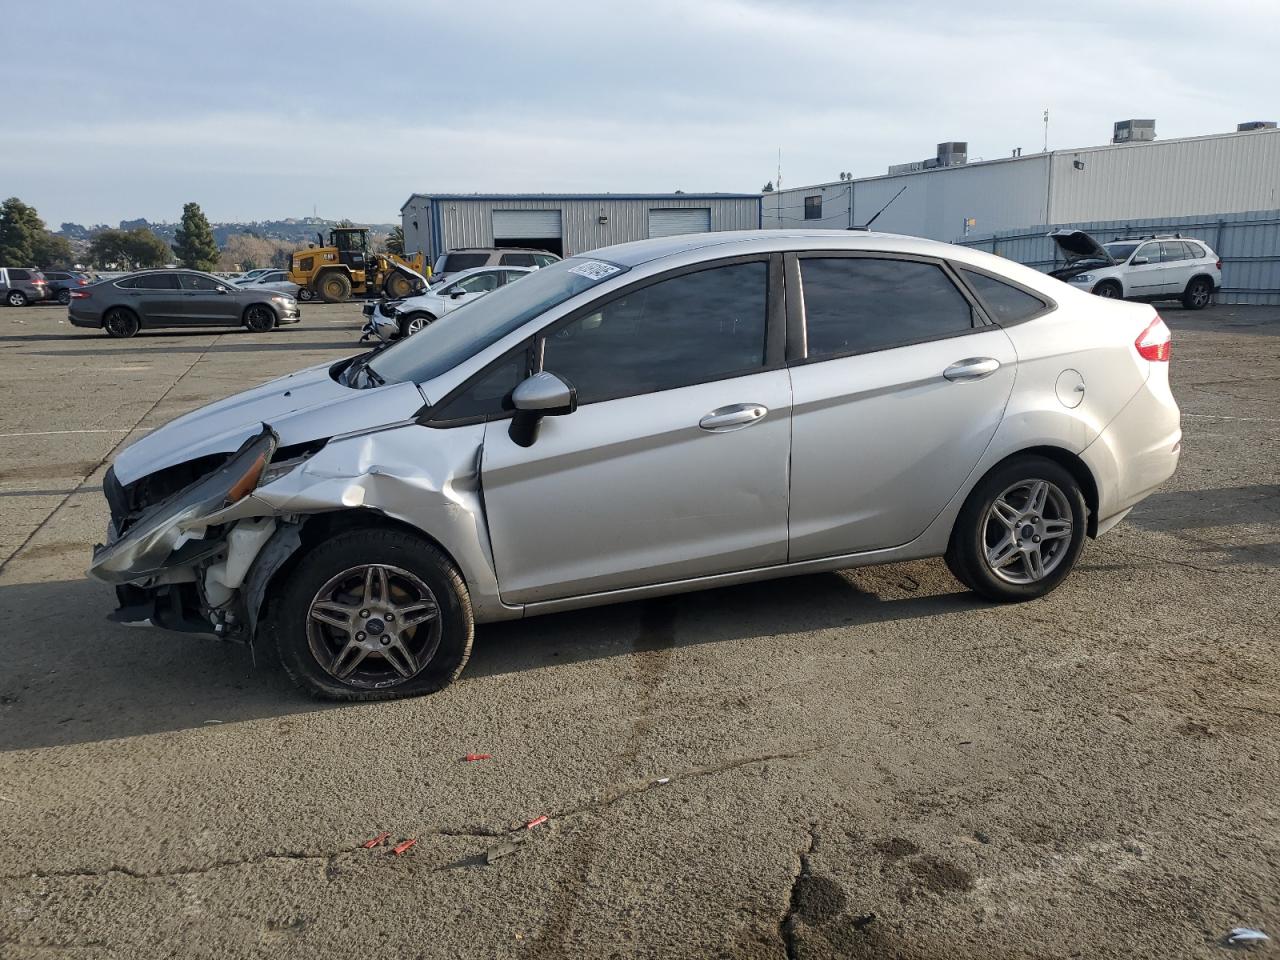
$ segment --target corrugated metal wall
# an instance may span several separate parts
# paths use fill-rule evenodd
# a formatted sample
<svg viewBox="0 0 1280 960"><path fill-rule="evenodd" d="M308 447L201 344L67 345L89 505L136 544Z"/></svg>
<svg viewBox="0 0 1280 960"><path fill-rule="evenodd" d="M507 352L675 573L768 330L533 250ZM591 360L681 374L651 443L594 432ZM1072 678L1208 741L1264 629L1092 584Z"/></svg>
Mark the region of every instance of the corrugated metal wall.
<svg viewBox="0 0 1280 960"><path fill-rule="evenodd" d="M1226 135L1099 147L1053 153L1051 204L1048 215L1037 222L1067 222L1235 213L1280 208L1280 130L1266 129ZM988 229L1001 229L1020 225L1006 222Z"/></svg>
<svg viewBox="0 0 1280 960"><path fill-rule="evenodd" d="M1158 233L1177 233L1206 242L1222 258L1223 280L1217 303L1280 305L1280 209L1216 215L1078 222L1053 225L1084 229L1103 243L1119 237ZM1052 227L1042 225L961 239L955 242L994 253L1046 272L1064 264L1057 254L1057 247L1046 235Z"/></svg>
<svg viewBox="0 0 1280 960"><path fill-rule="evenodd" d="M768 228L842 228L863 225L889 203L883 214L874 222L874 229L935 239L949 239L963 232L966 217L977 220L974 230L988 230L1045 220L1048 195L1048 157L1042 154L1016 159L783 190L763 197L763 225ZM805 220L805 197L822 195L822 219Z"/></svg>
<svg viewBox="0 0 1280 960"><path fill-rule="evenodd" d="M754 197L737 198L682 196L635 199L603 196L590 199L560 199L531 196L503 198L440 198L435 204L441 218L437 229L430 225L431 201L430 196L414 195L402 211L407 246L409 250L425 249L434 257L444 250L468 246L493 246L492 215L494 210L561 210L563 254L569 256L604 246L648 238L650 209L708 209L713 231L757 229L760 221L760 201Z"/></svg>

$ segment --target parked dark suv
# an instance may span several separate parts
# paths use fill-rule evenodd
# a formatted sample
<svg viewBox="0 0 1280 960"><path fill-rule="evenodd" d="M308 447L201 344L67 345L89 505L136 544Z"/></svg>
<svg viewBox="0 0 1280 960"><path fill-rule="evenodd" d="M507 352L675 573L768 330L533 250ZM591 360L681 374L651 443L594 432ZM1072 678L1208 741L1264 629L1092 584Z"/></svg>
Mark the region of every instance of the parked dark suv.
<svg viewBox="0 0 1280 960"><path fill-rule="evenodd" d="M48 287L44 277L40 271L34 268L0 267L0 299L8 305L18 307L45 299L48 295Z"/></svg>
<svg viewBox="0 0 1280 960"><path fill-rule="evenodd" d="M68 313L72 325L104 329L111 337L126 338L135 335L139 330L163 327L241 326L255 332L266 332L281 324L299 322L300 316L297 300L278 291L238 287L211 275L194 271L163 269L136 273L73 290Z"/></svg>
<svg viewBox="0 0 1280 960"><path fill-rule="evenodd" d="M43 274L48 285L48 297L64 305L70 304L72 290L87 286L93 282L88 274L70 271L47 271Z"/></svg>

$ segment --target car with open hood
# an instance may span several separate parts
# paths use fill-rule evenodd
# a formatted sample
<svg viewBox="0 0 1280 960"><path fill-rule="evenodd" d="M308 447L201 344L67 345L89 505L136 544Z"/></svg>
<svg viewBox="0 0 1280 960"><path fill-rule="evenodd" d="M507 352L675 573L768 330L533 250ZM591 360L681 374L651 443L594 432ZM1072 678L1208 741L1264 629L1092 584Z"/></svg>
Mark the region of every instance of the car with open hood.
<svg viewBox="0 0 1280 960"><path fill-rule="evenodd" d="M1101 243L1084 230L1060 228L1048 233L1067 263L1064 267L1051 271L1050 275L1105 298L1151 301L1180 300L1187 309L1202 309L1211 302L1213 294L1221 286L1221 260L1203 241L1179 235L1128 237Z"/></svg>
<svg viewBox="0 0 1280 960"><path fill-rule="evenodd" d="M1150 305L1103 301L1029 268L972 249L872 232L768 230L666 237L605 248L539 269L383 349L300 370L186 414L137 440L116 457L103 482L111 519L89 573L117 587L117 621L208 633L273 649L297 683L322 698L377 699L432 692L461 674L478 624L775 577L941 556L962 584L995 601L1039 598L1063 583L1089 538L1103 535L1174 472L1180 454L1180 414L1169 388L1170 332Z"/></svg>

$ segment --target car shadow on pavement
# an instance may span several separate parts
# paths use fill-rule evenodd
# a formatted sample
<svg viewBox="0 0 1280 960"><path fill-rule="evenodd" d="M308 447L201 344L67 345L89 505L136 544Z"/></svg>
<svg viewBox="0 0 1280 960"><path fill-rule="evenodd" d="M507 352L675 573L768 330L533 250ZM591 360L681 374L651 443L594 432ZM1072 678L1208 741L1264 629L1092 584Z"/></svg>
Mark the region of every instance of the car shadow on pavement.
<svg viewBox="0 0 1280 960"><path fill-rule="evenodd" d="M0 590L0 752L92 742L341 708L347 705L314 701L292 685L272 653L201 636L120 626L104 618L114 604L109 587L90 580L5 585ZM541 669L565 663L629 656L655 645L670 649L709 643L743 643L780 634L941 615L984 605L970 593L956 593L883 600L838 574L819 574L489 625L478 628L473 657L462 680Z"/></svg>
<svg viewBox="0 0 1280 960"><path fill-rule="evenodd" d="M1185 542L1192 552L1233 563L1280 567L1280 551L1275 543L1238 543L1207 533L1215 528L1264 527L1273 530L1280 522L1280 484L1252 484L1243 486L1193 490L1157 491L1140 504L1128 518L1128 522L1141 529L1171 535Z"/></svg>

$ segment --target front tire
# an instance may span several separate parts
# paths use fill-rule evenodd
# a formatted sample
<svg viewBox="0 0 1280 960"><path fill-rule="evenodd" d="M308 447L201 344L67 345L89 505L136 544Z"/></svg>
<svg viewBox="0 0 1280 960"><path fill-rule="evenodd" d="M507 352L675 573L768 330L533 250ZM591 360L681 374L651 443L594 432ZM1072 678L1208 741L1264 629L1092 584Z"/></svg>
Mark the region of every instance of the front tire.
<svg viewBox="0 0 1280 960"><path fill-rule="evenodd" d="M306 554L278 588L262 628L274 642L286 671L298 685L319 698L345 700L383 700L427 694L445 687L460 675L469 657L474 634L473 616L466 585L452 563L427 541L396 529L357 529L329 538Z"/></svg>
<svg viewBox="0 0 1280 960"><path fill-rule="evenodd" d="M1106 280L1101 282L1091 291L1096 295L1105 299L1122 299L1123 295L1122 289L1117 281L1110 280Z"/></svg>
<svg viewBox="0 0 1280 960"><path fill-rule="evenodd" d="M65 306L69 305L71 301L71 294L69 289L64 289L59 291L56 298L58 303Z"/></svg>
<svg viewBox="0 0 1280 960"><path fill-rule="evenodd" d="M437 318L427 313L416 313L399 319L400 335L402 339L419 332Z"/></svg>
<svg viewBox="0 0 1280 960"><path fill-rule="evenodd" d="M6 297L6 301L10 306L17 307L22 307L27 304L28 299L23 291L19 290L11 290Z"/></svg>
<svg viewBox="0 0 1280 960"><path fill-rule="evenodd" d="M309 286L301 286L296 297L303 302L309 302L314 299L315 295Z"/></svg>
<svg viewBox="0 0 1280 960"><path fill-rule="evenodd" d="M103 328L110 337L118 339L126 339L135 336L140 328L140 323L136 314L124 308L112 308L104 315L102 323Z"/></svg>
<svg viewBox="0 0 1280 960"><path fill-rule="evenodd" d="M971 492L957 519L945 559L956 578L986 599L1004 602L1020 602L1045 596L1059 585L1074 566L1083 547L1088 513L1082 490L1070 472L1053 461L1040 456L1026 455L1012 458L991 471Z"/></svg>
<svg viewBox="0 0 1280 960"><path fill-rule="evenodd" d="M249 331L256 333L265 333L271 331L276 325L276 316L270 308L256 303L246 309L244 317L244 324Z"/></svg>
<svg viewBox="0 0 1280 960"><path fill-rule="evenodd" d="M1213 294L1213 284L1208 278L1202 277L1192 278L1185 291L1181 301L1187 310L1200 310L1209 305Z"/></svg>

